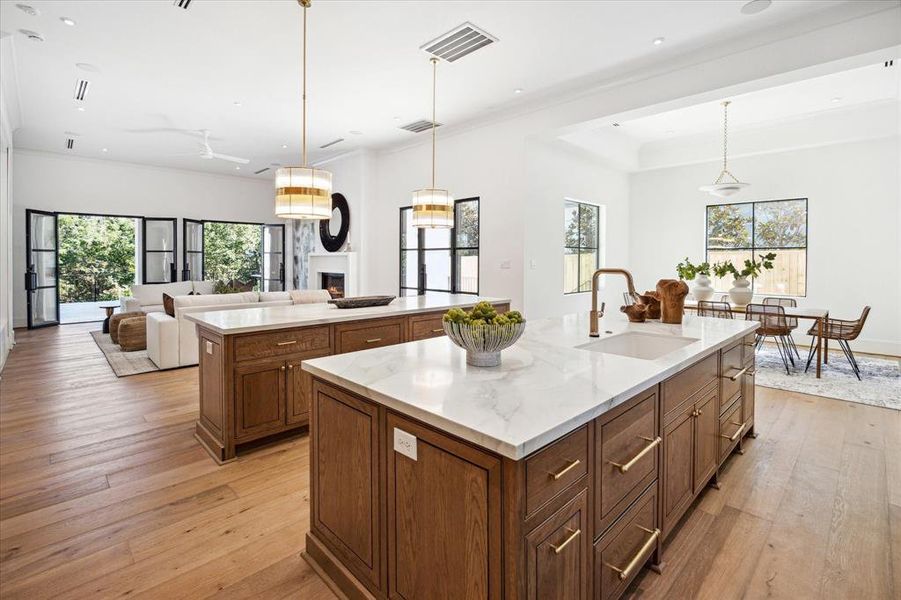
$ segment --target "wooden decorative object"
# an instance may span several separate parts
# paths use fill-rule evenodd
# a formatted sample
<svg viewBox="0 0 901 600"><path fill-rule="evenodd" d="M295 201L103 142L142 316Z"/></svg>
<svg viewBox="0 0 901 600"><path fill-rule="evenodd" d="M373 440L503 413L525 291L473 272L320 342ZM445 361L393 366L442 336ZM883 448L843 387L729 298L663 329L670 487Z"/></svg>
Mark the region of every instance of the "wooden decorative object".
<svg viewBox="0 0 901 600"><path fill-rule="evenodd" d="M627 315L630 322L645 322L647 315L647 305L643 304L639 304L634 304L621 306L620 310Z"/></svg>
<svg viewBox="0 0 901 600"><path fill-rule="evenodd" d="M661 315L660 296L654 291L646 291L645 293L639 296L643 304L647 305L647 311L646 318L651 319L659 319Z"/></svg>
<svg viewBox="0 0 901 600"><path fill-rule="evenodd" d="M115 313L109 317L109 330L111 341L115 344L119 344L119 338L118 334L119 324L124 320L130 318L145 316L145 313L138 311L131 311L133 312Z"/></svg>
<svg viewBox="0 0 901 600"><path fill-rule="evenodd" d="M334 304L338 309L359 308L377 306L383 306L391 303L395 298L395 296L389 296L364 296L340 298L336 298L328 301L329 304Z"/></svg>
<svg viewBox="0 0 901 600"><path fill-rule="evenodd" d="M688 285L684 281L672 279L663 279L657 282L656 291L660 297L661 311L661 320L664 323L675 324L681 324L683 315L685 298L689 291Z"/></svg>
<svg viewBox="0 0 901 600"><path fill-rule="evenodd" d="M120 321L118 331L119 343L123 351L129 352L146 349L146 315L128 318Z"/></svg>

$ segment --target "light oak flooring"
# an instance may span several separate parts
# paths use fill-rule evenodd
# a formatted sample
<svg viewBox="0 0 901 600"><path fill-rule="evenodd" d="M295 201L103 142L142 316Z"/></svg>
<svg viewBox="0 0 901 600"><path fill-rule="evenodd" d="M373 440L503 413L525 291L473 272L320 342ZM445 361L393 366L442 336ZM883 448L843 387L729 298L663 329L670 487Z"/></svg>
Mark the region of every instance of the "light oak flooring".
<svg viewBox="0 0 901 600"><path fill-rule="evenodd" d="M197 370L189 368L116 379L88 333L97 323L17 333L17 342L0 379L0 594L4 599L77 598L334 598L300 556L309 518L308 440L303 435L259 449L219 468L192 438L197 392ZM757 429L761 437L747 442L745 456L733 456L722 471L722 490L707 489L670 542L663 576L646 571L630 590L630 598L901 599L901 412L758 387Z"/></svg>

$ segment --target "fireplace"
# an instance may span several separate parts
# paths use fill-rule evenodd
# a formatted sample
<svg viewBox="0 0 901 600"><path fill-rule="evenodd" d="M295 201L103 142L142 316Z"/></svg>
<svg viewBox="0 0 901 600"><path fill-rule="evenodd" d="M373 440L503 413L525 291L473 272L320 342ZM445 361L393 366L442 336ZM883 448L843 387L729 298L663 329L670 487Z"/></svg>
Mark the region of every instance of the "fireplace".
<svg viewBox="0 0 901 600"><path fill-rule="evenodd" d="M343 298L345 294L345 276L343 273L325 272L321 272L321 288L327 290L330 294L332 298Z"/></svg>

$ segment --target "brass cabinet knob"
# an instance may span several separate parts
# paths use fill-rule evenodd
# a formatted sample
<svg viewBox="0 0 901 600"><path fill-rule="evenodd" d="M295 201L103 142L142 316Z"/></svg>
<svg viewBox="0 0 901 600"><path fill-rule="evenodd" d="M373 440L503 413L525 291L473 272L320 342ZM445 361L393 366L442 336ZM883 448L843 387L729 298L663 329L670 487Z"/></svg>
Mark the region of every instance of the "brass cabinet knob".
<svg viewBox="0 0 901 600"><path fill-rule="evenodd" d="M285 371L285 366L281 366L280 369L281 371Z"/></svg>

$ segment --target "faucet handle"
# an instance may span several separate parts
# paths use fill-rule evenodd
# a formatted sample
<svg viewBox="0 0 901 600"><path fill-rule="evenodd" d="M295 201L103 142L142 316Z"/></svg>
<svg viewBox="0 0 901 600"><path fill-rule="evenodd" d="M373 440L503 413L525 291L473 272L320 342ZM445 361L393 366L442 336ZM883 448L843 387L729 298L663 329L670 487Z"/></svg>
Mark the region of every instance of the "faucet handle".
<svg viewBox="0 0 901 600"><path fill-rule="evenodd" d="M601 304L600 310L599 312L600 316L603 316L605 312L605 308L606 304L607 303L603 302Z"/></svg>

